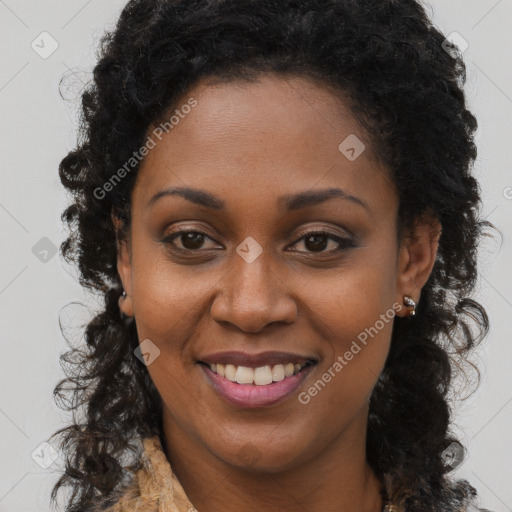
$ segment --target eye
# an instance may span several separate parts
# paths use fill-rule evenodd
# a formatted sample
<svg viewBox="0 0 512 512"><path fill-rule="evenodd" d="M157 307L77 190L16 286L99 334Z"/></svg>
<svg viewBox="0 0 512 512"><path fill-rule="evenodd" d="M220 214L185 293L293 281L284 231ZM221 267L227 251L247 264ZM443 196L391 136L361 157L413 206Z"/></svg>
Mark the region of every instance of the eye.
<svg viewBox="0 0 512 512"><path fill-rule="evenodd" d="M334 252L338 252L344 249L356 246L350 238L341 237L324 230L315 230L317 231L299 232L301 236L300 240L304 240L304 245L309 252L317 253L328 252L326 253ZM328 240L333 241L338 245L333 250L325 251L323 250L329 245Z"/></svg>
<svg viewBox="0 0 512 512"><path fill-rule="evenodd" d="M315 230L317 231L299 232L301 237L294 245L298 243L300 240L304 240L304 244L308 252L318 253L327 252L337 252L355 246L354 242L349 238L345 238L323 230ZM184 227L175 232L165 237L162 242L170 245L175 249L182 252L189 252L204 249L205 240L209 239L213 241L206 233L196 230L188 230ZM335 242L335 247L329 251L325 251L329 244L329 240ZM179 238L181 247L177 246L175 242Z"/></svg>
<svg viewBox="0 0 512 512"><path fill-rule="evenodd" d="M182 228L176 232L165 237L162 241L164 244L168 244L178 250L183 252L200 250L198 249L204 249L205 238L212 240L206 233L196 230L190 230ZM175 243L175 239L179 239L182 247L178 247Z"/></svg>

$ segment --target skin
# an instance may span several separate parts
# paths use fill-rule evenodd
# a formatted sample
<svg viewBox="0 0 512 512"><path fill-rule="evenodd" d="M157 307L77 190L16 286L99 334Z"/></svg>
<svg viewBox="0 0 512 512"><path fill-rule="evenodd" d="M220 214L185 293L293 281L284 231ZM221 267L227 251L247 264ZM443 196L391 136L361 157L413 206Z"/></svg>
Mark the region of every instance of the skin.
<svg viewBox="0 0 512 512"><path fill-rule="evenodd" d="M319 511L352 510L375 512L382 510L381 485L366 461L365 446L369 397L386 361L392 333L392 321L388 322L307 405L300 402L297 394L310 388L348 350L356 337L409 294L417 303L434 264L440 232L439 225L424 221L399 242L396 237L398 197L387 169L373 156L371 143L342 100L320 84L303 79L264 75L258 82L213 84L203 81L185 95L182 104L193 96L198 104L145 156L132 195L132 223L127 242L118 244L118 269L127 297L119 306L126 315L135 316L139 340L151 339L161 353L147 368L164 402L164 451L190 500L198 511ZM279 350L315 356L319 361L297 392L279 404L244 410L228 403L213 390L196 361L207 354L227 350L262 351ZM299 210L285 212L277 197L309 190L339 187L365 202L367 207L337 197ZM175 195L165 196L148 206L153 195L174 185L204 189L226 203L224 210L212 210ZM337 148L349 134L356 134L367 148L355 161L349 161ZM316 245L298 233L299 229L314 233L319 227L353 242L353 246L341 247L335 239L324 238ZM264 251L251 264L239 256L235 249L248 237L254 238ZM180 236L167 244L161 240L181 226L208 234L195 245ZM398 307L398 316L408 316L410 308ZM189 252L180 254L173 246Z"/></svg>

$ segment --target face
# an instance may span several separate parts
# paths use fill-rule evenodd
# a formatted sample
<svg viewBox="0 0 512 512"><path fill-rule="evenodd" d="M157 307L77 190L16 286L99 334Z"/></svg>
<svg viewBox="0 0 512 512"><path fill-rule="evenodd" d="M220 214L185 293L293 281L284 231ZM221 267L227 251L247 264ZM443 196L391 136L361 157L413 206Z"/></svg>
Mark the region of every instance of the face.
<svg viewBox="0 0 512 512"><path fill-rule="evenodd" d="M128 242L119 249L118 269L129 298L122 305L126 314L135 316L139 339L154 356L147 368L164 402L164 422L178 437L190 439L205 452L227 464L239 467L249 465L276 471L306 462L348 435L364 437L369 397L386 360L391 338L394 313L407 317L402 298L408 294L417 300L433 263L436 246L427 241L400 245L396 235L398 198L387 169L379 164L366 135L341 101L320 85L301 79L286 79L268 75L256 83L199 84L182 101L196 106L181 109L179 119L168 133L148 132L156 142L142 163L132 197L132 223ZM234 365L235 379L241 381L257 374L258 384L236 384L206 368L205 360ZM294 362L314 361L294 376L282 378L280 365ZM281 358L243 359L264 352L284 352ZM170 193L175 187L194 189L195 193ZM270 373L273 384L262 384Z"/></svg>

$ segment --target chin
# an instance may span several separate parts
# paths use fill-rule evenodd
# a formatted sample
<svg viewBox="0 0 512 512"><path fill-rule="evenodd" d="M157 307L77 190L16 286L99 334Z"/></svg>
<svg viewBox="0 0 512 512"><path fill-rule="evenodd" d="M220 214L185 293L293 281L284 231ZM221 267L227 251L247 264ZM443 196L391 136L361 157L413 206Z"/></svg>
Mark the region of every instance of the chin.
<svg viewBox="0 0 512 512"><path fill-rule="evenodd" d="M297 447L301 446L300 442L291 442L289 450L287 446L269 447L268 441L263 439L261 442L254 441L245 443L234 452L225 453L217 452L217 456L225 463L237 469L257 473L279 473L300 465L305 461L304 453L297 452Z"/></svg>

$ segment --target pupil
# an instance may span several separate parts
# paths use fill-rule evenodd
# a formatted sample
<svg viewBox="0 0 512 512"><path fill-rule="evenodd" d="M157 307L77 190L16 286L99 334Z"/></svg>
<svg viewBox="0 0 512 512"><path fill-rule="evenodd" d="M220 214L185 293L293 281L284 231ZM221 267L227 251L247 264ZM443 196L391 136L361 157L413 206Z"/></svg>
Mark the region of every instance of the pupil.
<svg viewBox="0 0 512 512"><path fill-rule="evenodd" d="M322 251L326 246L326 235L313 235L305 239L305 244L308 250L313 250L313 252L316 248L317 250ZM313 240L313 244L308 243Z"/></svg>
<svg viewBox="0 0 512 512"><path fill-rule="evenodd" d="M182 240L183 246L188 249L192 250L200 248L203 244L204 240L203 239L203 235L199 233L187 233L181 236L185 238L183 238Z"/></svg>

